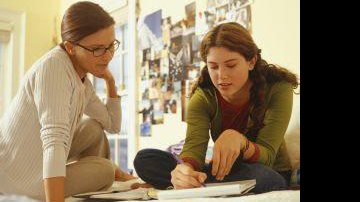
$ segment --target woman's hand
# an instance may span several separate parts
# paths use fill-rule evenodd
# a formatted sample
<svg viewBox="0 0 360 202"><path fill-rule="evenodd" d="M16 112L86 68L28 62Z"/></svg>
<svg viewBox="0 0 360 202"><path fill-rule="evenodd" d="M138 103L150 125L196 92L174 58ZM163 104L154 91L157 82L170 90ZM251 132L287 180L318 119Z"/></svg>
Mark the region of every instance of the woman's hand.
<svg viewBox="0 0 360 202"><path fill-rule="evenodd" d="M184 163L182 164L178 164L175 169L171 172L171 181L175 189L181 189L197 187L201 187L205 180L206 180L207 176L205 173L201 172L194 171L194 170L191 165L187 164L188 163Z"/></svg>
<svg viewBox="0 0 360 202"><path fill-rule="evenodd" d="M119 168L118 167L115 171L115 181L127 181L132 179L136 179L137 178L123 171Z"/></svg>
<svg viewBox="0 0 360 202"><path fill-rule="evenodd" d="M118 98L117 92L115 84L115 81L113 76L109 69L107 68L104 72L103 74L96 76L99 78L101 78L105 80L107 88L107 96L111 98Z"/></svg>
<svg viewBox="0 0 360 202"><path fill-rule="evenodd" d="M103 79L107 82L112 81L114 81L114 78L112 74L108 68L107 67L103 74L99 75L98 74L98 78L102 78Z"/></svg>
<svg viewBox="0 0 360 202"><path fill-rule="evenodd" d="M227 175L228 175L235 161L238 157L242 148L245 137L240 133L235 130L231 129L226 129L228 130L223 131L219 138L215 141L213 150L212 167L212 175L218 180L222 180Z"/></svg>

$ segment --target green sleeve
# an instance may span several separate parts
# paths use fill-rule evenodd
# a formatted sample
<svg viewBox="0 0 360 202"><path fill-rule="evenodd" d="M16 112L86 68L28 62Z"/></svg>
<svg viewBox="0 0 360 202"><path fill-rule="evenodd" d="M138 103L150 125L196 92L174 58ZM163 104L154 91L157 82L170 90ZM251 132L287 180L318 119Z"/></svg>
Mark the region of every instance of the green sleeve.
<svg viewBox="0 0 360 202"><path fill-rule="evenodd" d="M209 139L210 117L210 112L209 101L204 94L204 93L199 87L191 98L188 104L187 111L187 118L186 116L187 127L185 143L182 151L180 155L180 158L189 157L195 160L199 165L199 169L203 169L202 168L205 162L206 153Z"/></svg>
<svg viewBox="0 0 360 202"><path fill-rule="evenodd" d="M258 162L271 167L275 160L276 155L280 146L283 141L285 132L286 132L289 122L292 110L293 96L293 89L291 83L277 83L272 87L272 91L269 99L269 103L265 114L264 121L265 126L259 131L256 141L260 151Z"/></svg>

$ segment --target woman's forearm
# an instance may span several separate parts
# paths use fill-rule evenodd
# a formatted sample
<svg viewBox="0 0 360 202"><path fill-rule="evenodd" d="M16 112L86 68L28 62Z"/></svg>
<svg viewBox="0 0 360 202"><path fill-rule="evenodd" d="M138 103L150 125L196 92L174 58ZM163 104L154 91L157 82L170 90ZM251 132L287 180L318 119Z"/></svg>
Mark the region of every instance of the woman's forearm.
<svg viewBox="0 0 360 202"><path fill-rule="evenodd" d="M65 198L64 193L64 189L65 177L51 177L53 178L48 178L44 179L44 185L46 198L46 202L64 202Z"/></svg>
<svg viewBox="0 0 360 202"><path fill-rule="evenodd" d="M106 79L107 92L107 96L111 98L118 98L117 92L116 91L115 80L113 79L108 79L107 81Z"/></svg>

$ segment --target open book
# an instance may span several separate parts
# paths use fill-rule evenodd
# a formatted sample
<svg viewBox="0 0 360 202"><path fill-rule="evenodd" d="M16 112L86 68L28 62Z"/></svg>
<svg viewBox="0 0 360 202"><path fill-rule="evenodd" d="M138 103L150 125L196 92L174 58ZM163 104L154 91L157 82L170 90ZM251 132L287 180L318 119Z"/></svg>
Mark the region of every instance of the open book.
<svg viewBox="0 0 360 202"><path fill-rule="evenodd" d="M78 198L89 198L96 195L105 194L115 193L122 192L126 192L132 190L131 187L134 183L142 183L142 181L141 180L137 178L138 179L134 179L123 182L117 181L115 181L111 187L109 189L101 191L90 192L78 194L73 196L73 197Z"/></svg>
<svg viewBox="0 0 360 202"><path fill-rule="evenodd" d="M254 180L246 180L244 181L239 181L223 183L208 183L203 187L187 189L175 190L157 190L153 188L140 188L132 190L130 189L114 189L102 192L94 192L82 194L75 195L74 197L81 198L100 199L105 200L107 199L112 200L134 200L139 199L143 200L158 199L179 199L190 198L209 197L232 196L237 196L242 195L248 192L255 187L256 181Z"/></svg>

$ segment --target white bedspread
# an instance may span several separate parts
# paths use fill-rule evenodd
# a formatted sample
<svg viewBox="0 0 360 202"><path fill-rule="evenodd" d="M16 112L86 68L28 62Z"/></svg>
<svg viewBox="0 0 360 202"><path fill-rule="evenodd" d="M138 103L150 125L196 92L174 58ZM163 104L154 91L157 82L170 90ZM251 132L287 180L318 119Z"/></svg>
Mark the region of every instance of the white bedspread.
<svg viewBox="0 0 360 202"><path fill-rule="evenodd" d="M213 202L217 201L230 202L282 202L296 202L300 201L300 191L286 190L288 191L275 191L261 194L236 197L220 198L199 198L176 200L157 200L155 201L168 202ZM0 195L0 202L39 202L24 196L8 195ZM67 202L80 202L85 200L70 197L65 200Z"/></svg>
<svg viewBox="0 0 360 202"><path fill-rule="evenodd" d="M254 195L250 195L237 197L219 198L199 198L187 199L165 200L156 200L154 201L165 202L216 202L220 201L225 202L299 202L300 200L300 193L299 189L298 191L287 190L285 191L274 191L266 193ZM68 198L67 197L66 202L79 202L84 201L84 200L73 198Z"/></svg>

